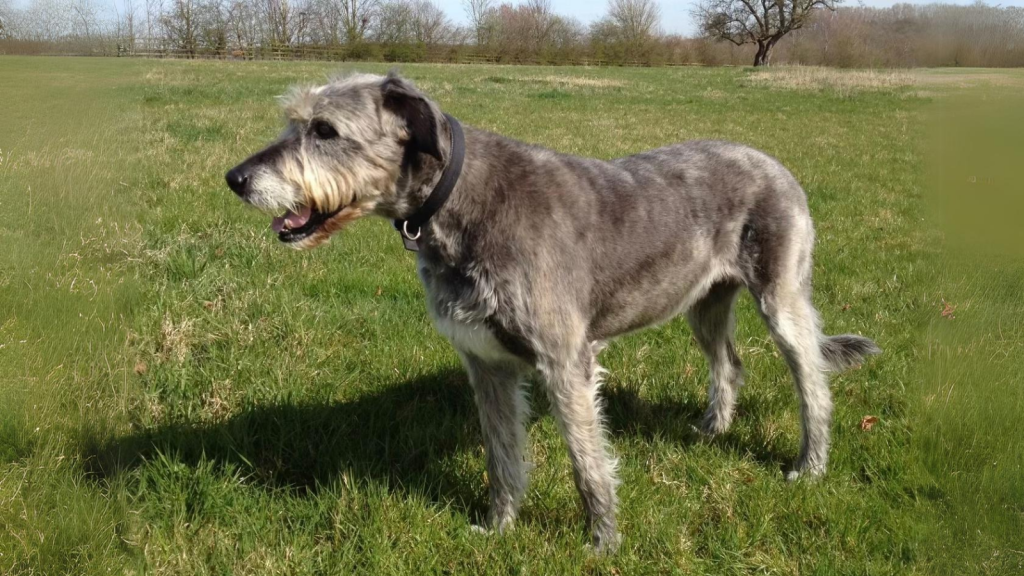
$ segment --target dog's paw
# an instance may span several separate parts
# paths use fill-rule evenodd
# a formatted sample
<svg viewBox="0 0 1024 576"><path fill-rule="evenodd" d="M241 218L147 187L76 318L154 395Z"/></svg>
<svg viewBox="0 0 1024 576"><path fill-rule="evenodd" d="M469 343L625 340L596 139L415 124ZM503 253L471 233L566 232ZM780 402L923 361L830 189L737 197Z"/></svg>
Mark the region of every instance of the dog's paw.
<svg viewBox="0 0 1024 576"><path fill-rule="evenodd" d="M487 523L482 525L472 524L470 528L471 533L482 535L498 535L507 533L512 531L515 525L514 518L507 518L499 523L492 520L487 521Z"/></svg>
<svg viewBox="0 0 1024 576"><path fill-rule="evenodd" d="M798 480L809 481L815 481L822 478L825 474L827 468L823 465L802 467L798 465L796 468L786 473L785 477L787 482L794 482Z"/></svg>
<svg viewBox="0 0 1024 576"><path fill-rule="evenodd" d="M701 423L700 431L704 436L713 437L723 434L728 430L731 424L731 417L720 413L713 409L709 409L705 414Z"/></svg>
<svg viewBox="0 0 1024 576"><path fill-rule="evenodd" d="M584 548L587 553L594 556L603 556L615 554L621 545L622 538L620 534L616 532L610 535L601 536L595 535L592 543L584 545Z"/></svg>

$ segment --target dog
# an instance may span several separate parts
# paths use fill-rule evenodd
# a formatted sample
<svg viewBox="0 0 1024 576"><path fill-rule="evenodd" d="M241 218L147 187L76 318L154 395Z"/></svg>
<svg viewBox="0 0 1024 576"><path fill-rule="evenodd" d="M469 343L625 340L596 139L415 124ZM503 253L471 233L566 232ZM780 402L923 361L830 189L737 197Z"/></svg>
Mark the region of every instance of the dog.
<svg viewBox="0 0 1024 576"><path fill-rule="evenodd" d="M538 372L567 446L595 550L612 552L620 542L616 521L616 464L602 425L598 353L611 338L685 315L710 366L709 405L701 426L710 436L728 430L744 375L733 341L734 303L742 288L747 288L793 376L800 403L802 438L798 459L786 479L820 476L826 471L832 403L826 374L853 366L881 350L870 339L854 335L824 336L811 297L813 227L804 190L776 159L749 147L721 141L691 141L609 161L575 157L461 125L409 81L392 72L386 76L358 74L336 79L323 86L296 88L282 100L288 125L277 140L227 173L227 184L243 201L273 216L271 226L283 243L302 250L318 246L355 218L371 214L394 220L407 247L415 251L432 321L458 351L473 388L485 443L490 505L484 529L501 533L512 528L527 485L524 378Z"/></svg>

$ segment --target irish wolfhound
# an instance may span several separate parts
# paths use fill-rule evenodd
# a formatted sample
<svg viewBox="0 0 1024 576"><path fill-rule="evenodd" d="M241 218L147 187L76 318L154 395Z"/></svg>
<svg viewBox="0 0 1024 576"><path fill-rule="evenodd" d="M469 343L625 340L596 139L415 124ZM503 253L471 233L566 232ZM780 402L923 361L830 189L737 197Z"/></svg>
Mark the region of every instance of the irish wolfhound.
<svg viewBox="0 0 1024 576"><path fill-rule="evenodd" d="M733 342L733 305L741 288L747 287L792 373L800 400L803 434L800 453L788 478L825 473L832 403L825 373L852 366L879 350L871 340L856 335L824 336L811 297L813 227L803 189L780 163L760 151L723 141L692 141L609 161L570 156L460 125L408 81L392 76L353 75L319 87L296 89L283 101L288 125L278 140L227 173L228 184L244 201L274 216L272 226L282 242L301 249L319 245L347 222L368 213L394 220L407 246L415 251L431 317L461 356L475 393L486 448L491 505L486 528L500 532L511 528L527 484L524 378L533 369L541 375L554 415L567 444L595 548L613 550L619 539L616 524L616 464L602 428L598 352L612 337L664 322L684 312L710 367L709 405L702 426L708 434L722 433L731 424L743 370Z"/></svg>

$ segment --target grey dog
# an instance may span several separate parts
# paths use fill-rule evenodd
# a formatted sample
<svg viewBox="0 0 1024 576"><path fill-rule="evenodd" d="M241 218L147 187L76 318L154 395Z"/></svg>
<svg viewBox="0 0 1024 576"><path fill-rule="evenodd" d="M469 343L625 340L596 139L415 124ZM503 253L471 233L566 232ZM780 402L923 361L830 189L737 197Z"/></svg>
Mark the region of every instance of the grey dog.
<svg viewBox="0 0 1024 576"><path fill-rule="evenodd" d="M449 197L419 232L417 261L431 317L460 354L475 393L487 453L490 505L486 529L501 532L511 529L527 485L524 378L537 371L569 450L577 488L586 511L595 549L616 548L616 464L602 426L598 353L613 337L661 323L684 312L710 367L709 407L702 423L707 434L720 434L729 427L744 374L733 340L734 301L746 286L792 373L800 402L803 433L799 456L788 478L822 475L826 469L832 403L825 373L845 369L880 351L871 340L856 335L824 336L811 297L813 226L803 188L778 161L752 148L720 141L692 141L609 161L569 156L481 130L465 128L464 163ZM270 214L281 241L302 249L319 245L350 220L369 213L401 221L425 204L452 159L454 122L408 80L393 75L349 75L322 86L295 89L283 99L288 125L278 140L227 173L228 184L244 201Z"/></svg>

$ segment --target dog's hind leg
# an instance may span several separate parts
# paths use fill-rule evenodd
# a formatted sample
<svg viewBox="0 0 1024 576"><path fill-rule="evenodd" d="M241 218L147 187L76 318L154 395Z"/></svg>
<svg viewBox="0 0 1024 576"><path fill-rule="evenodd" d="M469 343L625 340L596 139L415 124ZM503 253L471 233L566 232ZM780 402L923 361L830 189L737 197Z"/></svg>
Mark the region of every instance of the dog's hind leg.
<svg viewBox="0 0 1024 576"><path fill-rule="evenodd" d="M803 432L800 453L794 468L787 475L787 479L793 480L802 475L819 476L825 474L828 457L832 402L821 351L818 315L810 300L809 291L789 292L781 291L767 294L762 298L761 308L774 340L785 358L794 378L796 390L799 397Z"/></svg>
<svg viewBox="0 0 1024 576"><path fill-rule="evenodd" d="M574 480L586 511L595 551L614 552L619 542L616 520L617 488L616 464L605 436L598 395L603 369L598 365L593 345L582 342L574 348L564 349L566 354L539 360L539 367L547 382L547 390L552 410L567 445L574 472Z"/></svg>
<svg viewBox="0 0 1024 576"><path fill-rule="evenodd" d="M777 194L763 200L744 229L739 259L744 282L751 293L774 341L784 357L792 374L799 399L802 424L802 436L800 452L793 470L786 474L789 481L802 476L822 476L826 470L829 450L832 401L825 371L827 367L822 350L823 337L820 326L820 320L811 298L812 255L814 240L813 225L803 201L793 203L799 186L790 177L783 184L792 188L779 190Z"/></svg>
<svg viewBox="0 0 1024 576"><path fill-rule="evenodd" d="M828 386L825 360L822 354L822 337L819 316L811 301L810 258L811 240L790 236L779 240L779 253L785 256L773 262L764 263L762 269L769 272L761 277L762 283L750 282L748 286L776 344L782 353L793 376L799 400L802 423L802 437L800 453L793 470L787 474L787 479L793 480L803 475L815 477L823 475L827 467L832 406L831 394Z"/></svg>
<svg viewBox="0 0 1024 576"><path fill-rule="evenodd" d="M463 358L474 392L486 449L487 470L490 487L490 505L486 529L501 532L511 529L527 486L529 464L526 459L526 438L525 421L528 415L528 406L523 384L524 366L513 363L495 363L485 362L470 354L463 354Z"/></svg>
<svg viewBox="0 0 1024 576"><path fill-rule="evenodd" d="M710 376L709 393L709 404L702 425L706 434L720 434L727 430L733 418L738 392L743 383L743 368L735 349L733 338L735 324L734 305L742 284L734 280L726 280L714 284L706 295L687 312L687 318L693 333L708 362Z"/></svg>

